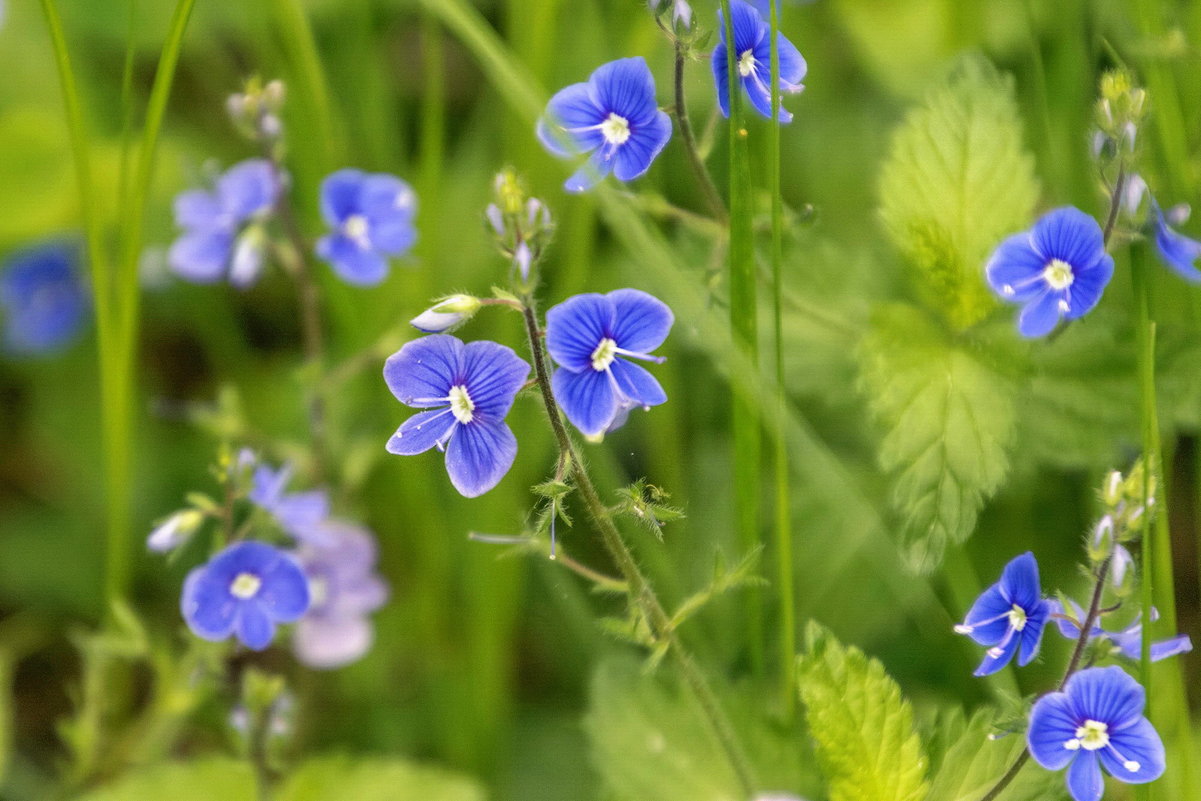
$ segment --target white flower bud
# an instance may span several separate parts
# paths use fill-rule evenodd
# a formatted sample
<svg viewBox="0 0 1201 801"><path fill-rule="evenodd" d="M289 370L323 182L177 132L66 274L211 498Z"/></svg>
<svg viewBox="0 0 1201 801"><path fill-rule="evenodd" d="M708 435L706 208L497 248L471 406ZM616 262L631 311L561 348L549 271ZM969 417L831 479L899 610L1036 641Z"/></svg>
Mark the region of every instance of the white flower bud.
<svg viewBox="0 0 1201 801"><path fill-rule="evenodd" d="M457 294L442 299L429 309L409 322L412 326L425 333L446 333L462 325L477 313L482 304L478 298L464 294Z"/></svg>

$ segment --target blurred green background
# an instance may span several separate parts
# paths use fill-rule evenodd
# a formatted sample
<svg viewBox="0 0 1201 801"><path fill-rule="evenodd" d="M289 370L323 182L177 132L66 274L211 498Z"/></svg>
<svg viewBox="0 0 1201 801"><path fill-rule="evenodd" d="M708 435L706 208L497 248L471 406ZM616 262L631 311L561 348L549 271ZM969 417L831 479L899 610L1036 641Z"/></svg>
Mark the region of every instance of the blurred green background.
<svg viewBox="0 0 1201 801"><path fill-rule="evenodd" d="M1008 481L983 508L974 537L931 576L902 572L888 509L889 479L876 460L882 432L870 414L856 354L875 309L916 293L880 222L878 175L896 125L963 53L980 53L1012 78L1021 127L1042 185L1039 209L1069 203L1100 212L1087 141L1098 73L1119 58L1150 80L1156 122L1146 134L1148 176L1172 202L1197 201L1201 12L1196 3L1003 0L823 0L784 9L782 27L810 63L804 94L786 101L797 117L783 132L783 194L792 211L786 245L786 360L793 411L793 493L798 610L880 659L921 710L947 700L976 705L998 690L1038 691L1059 674L1067 644L1048 640L1044 662L987 683L970 676L979 653L950 627L1013 554L1031 548L1042 562L1044 586L1080 594L1079 545L1097 510L1093 492L1106 468L1124 468L1138 452L1126 277L1118 276L1097 316L1109 322L1093 338L1067 337L1023 381ZM168 111L150 201L135 410L134 540L194 489L209 491L217 439L196 421L224 389L237 391L250 441L280 456L303 450L306 432L297 372L302 358L293 287L278 269L250 291L187 285L155 269L173 236L170 201L214 160L224 167L253 154L228 123L223 102L250 75L282 79L290 89L285 115L295 199L309 233L319 232L315 188L328 171L346 166L401 175L418 191L420 245L380 288L351 289L320 268L333 360L351 359L446 292L485 293L505 276L481 220L496 170L512 164L552 209L559 226L545 269L544 306L576 292L639 286L674 302L672 286L703 287L714 264L711 243L685 226L658 220L689 273L646 258L608 228L594 198L563 194L567 166L546 155L498 80L430 7L405 0L200 1L190 22ZM393 599L377 616L377 645L361 663L330 673L303 672L283 651L266 662L291 677L301 703L293 751L405 755L476 775L495 799L604 799L584 724L595 665L627 650L594 623L618 607L548 561L467 540L468 531L518 535L532 505L528 488L551 472L555 450L533 398L520 399L509 421L521 440L517 465L496 491L471 502L453 492L437 455L388 457L382 444L407 414L382 384L379 359L347 381L331 412L341 467L336 509L376 531ZM11 691L4 798L47 798L65 755L55 723L70 711L81 674L71 636L103 619L103 491L95 333L54 359L0 359L0 651ZM663 541L630 527L639 556L671 604L705 583L718 553L734 562L727 369L700 321L680 316L657 373L671 399L586 451L605 488L643 477L669 491L688 519L665 528ZM80 231L80 216L53 53L37 3L17 0L0 31L0 255L48 236ZM645 55L658 80L660 103L670 104L671 51L640 0L500 0L475 4L545 96L618 56ZM1199 458L1198 303L1168 274L1153 276L1160 321L1179 627L1198 641ZM122 124L121 79L132 5L122 0L60 3L94 141L101 193L115 198ZM748 663L740 595L710 604L684 634L713 674L728 676L750 703L767 703ZM138 550L133 605L155 638L178 647L186 638L176 603L188 559L172 564ZM135 0L133 108L144 108L173 4ZM705 208L677 140L630 190L697 211ZM179 738L174 754L219 752L225 698L216 698ZM686 82L694 119L703 128L715 101L707 62L691 64ZM523 347L516 315L481 315L465 334ZM586 524L558 532L574 557L606 567ZM756 118L749 129L761 186L766 125ZM725 134L718 128L711 165L724 182ZM297 42L311 33L321 60L313 65ZM1074 378L1039 388L1039 376L1062 369ZM693 4L703 25L714 25L713 2ZM1194 679L1201 664L1191 654L1182 663ZM711 304L720 310L724 288L716 281ZM122 706L137 708L137 680Z"/></svg>

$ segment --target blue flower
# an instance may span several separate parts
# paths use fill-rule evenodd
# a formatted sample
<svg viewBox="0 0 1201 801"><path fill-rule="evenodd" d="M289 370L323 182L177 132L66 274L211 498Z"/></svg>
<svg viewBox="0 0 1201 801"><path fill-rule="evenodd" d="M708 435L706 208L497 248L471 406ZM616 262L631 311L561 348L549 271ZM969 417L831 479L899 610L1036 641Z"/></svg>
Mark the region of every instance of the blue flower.
<svg viewBox="0 0 1201 801"><path fill-rule="evenodd" d="M731 0L730 5L735 47L735 63L741 84L755 110L766 118L771 119L770 52L770 26L756 8L741 0ZM780 70L779 88L782 94L800 92L803 88L801 82L807 71L807 64L795 46L780 33L777 42ZM726 30L724 17L719 9L719 41L711 57L711 64L716 85L718 102L722 114L728 118L730 111ZM779 121L786 124L792 120L792 114L780 106Z"/></svg>
<svg viewBox="0 0 1201 801"><path fill-rule="evenodd" d="M656 104L654 79L644 59L636 57L617 60L601 66L593 72L586 83L573 84L561 90L552 97L536 129L539 139L552 154L565 157L586 153L592 154L586 164L566 181L565 187L568 192L584 192L611 172L621 181L630 181L644 174L671 137L671 120Z"/></svg>
<svg viewBox="0 0 1201 801"><path fill-rule="evenodd" d="M1074 801L1100 801L1104 788L1101 766L1118 780L1128 783L1146 783L1158 778L1165 770L1164 746L1152 724L1143 715L1145 696L1144 689L1118 666L1085 669L1071 677L1061 692L1054 692L1040 698L1032 709L1027 738L1030 753L1039 764L1049 770L1059 770L1069 766L1066 782Z"/></svg>
<svg viewBox="0 0 1201 801"><path fill-rule="evenodd" d="M348 283L364 286L378 285L388 274L389 258L402 256L413 246L417 238L414 222L416 210L416 196L408 184L395 176L384 174L369 174L353 169L343 169L332 174L323 181L321 189L321 208L324 219L333 231L317 242L317 255L331 265L336 273Z"/></svg>
<svg viewBox="0 0 1201 801"><path fill-rule="evenodd" d="M575 296L549 310L546 319L546 343L548 351L559 367L552 377L553 393L569 419L585 436L596 437L623 424L629 410L637 406L645 408L664 403L668 398L652 374L624 357L661 363L664 358L648 355L666 340L674 319L671 310L662 302L647 293L632 289L620 289L604 295L592 293Z"/></svg>
<svg viewBox="0 0 1201 801"><path fill-rule="evenodd" d="M1095 623L1090 632L1090 638L1104 638L1112 642L1117 651L1128 658L1137 660L1141 658L1142 636L1141 612L1132 623L1122 629L1114 631L1107 630ZM1070 611L1065 612L1057 599L1049 599L1051 614L1061 635L1070 640L1078 640L1080 633L1080 626L1085 616L1082 608L1069 598ZM1169 639L1152 643L1150 647L1150 657L1153 662L1192 651L1191 638L1187 635L1179 635ZM1158 611L1152 607L1152 621L1158 619Z"/></svg>
<svg viewBox="0 0 1201 801"><path fill-rule="evenodd" d="M310 603L308 583L300 566L293 557L278 549L260 542L244 541L227 547L206 564L193 570L186 579L181 600L181 612L190 629L201 638L215 641L222 640L233 634L245 645L254 650L262 650L272 641L276 624L294 622L306 612Z"/></svg>
<svg viewBox="0 0 1201 801"><path fill-rule="evenodd" d="M184 231L169 249L168 261L172 269L183 279L198 283L213 283L227 277L234 286L244 288L256 283L262 271L264 250L268 239L263 225L273 211L281 191L280 177L271 163L263 158L240 162L218 178L214 190L191 190L178 195L174 207L176 223Z"/></svg>
<svg viewBox="0 0 1201 801"><path fill-rule="evenodd" d="M298 659L310 667L325 669L343 666L359 659L370 649L374 633L369 614L383 605L388 598L388 587L375 573L377 550L375 539L366 529L348 522L332 520L326 522L327 542L320 545L306 544L299 549L297 556L308 580L312 602L308 610L298 623L293 636L293 647Z"/></svg>
<svg viewBox="0 0 1201 801"><path fill-rule="evenodd" d="M435 447L446 452L445 463L453 486L466 497L477 497L494 487L510 468L516 456L517 442L504 419L529 374L530 366L509 348L486 340L467 344L450 335L432 335L408 343L385 361L384 376L388 387L401 402L413 408L430 409L408 418L386 444L389 453L412 456Z"/></svg>
<svg viewBox="0 0 1201 801"><path fill-rule="evenodd" d="M963 624L954 627L957 633L966 634L979 644L990 646L974 675L983 676L996 672L1010 662L1015 652L1019 652L1019 664L1025 666L1038 654L1045 623L1050 613L1050 605L1041 596L1038 565L1032 553L1027 552L1010 561L1004 569L1000 580L983 592L969 611Z"/></svg>
<svg viewBox="0 0 1201 801"><path fill-rule="evenodd" d="M1096 306L1114 271L1114 260L1106 253L1102 231L1094 218L1073 207L1061 207L1042 216L1030 231L1011 236L1001 243L985 267L988 284L1004 300L1025 304L1018 321L1019 332L1025 337L1041 337L1051 332L1062 317L1070 320L1079 318Z"/></svg>
<svg viewBox="0 0 1201 801"><path fill-rule="evenodd" d="M324 541L325 537L323 526L329 514L329 502L327 493L321 490L293 493L284 492L293 474L290 464L276 470L265 464L256 466L253 476L249 499L276 519L285 532L299 541Z"/></svg>
<svg viewBox="0 0 1201 801"><path fill-rule="evenodd" d="M1160 259L1180 276L1193 283L1201 283L1201 272L1196 265L1196 261L1201 255L1201 242L1183 235L1170 227L1163 211L1152 198L1152 207L1155 218L1155 246Z"/></svg>
<svg viewBox="0 0 1201 801"><path fill-rule="evenodd" d="M79 333L87 315L89 299L77 270L78 254L76 247L64 242L54 242L23 251L11 257L0 276L0 307L4 320L4 348L10 352L26 355L49 353L63 348L71 343Z"/></svg>

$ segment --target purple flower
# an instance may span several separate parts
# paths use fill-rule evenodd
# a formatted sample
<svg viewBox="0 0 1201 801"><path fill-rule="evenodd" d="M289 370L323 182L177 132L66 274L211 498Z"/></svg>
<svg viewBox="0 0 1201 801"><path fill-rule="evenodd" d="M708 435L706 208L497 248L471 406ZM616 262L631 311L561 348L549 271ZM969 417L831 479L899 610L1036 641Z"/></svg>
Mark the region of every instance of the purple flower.
<svg viewBox="0 0 1201 801"><path fill-rule="evenodd" d="M770 25L755 7L742 0L730 0L731 18L735 44L734 53L738 79L753 108L768 119L772 118L770 75ZM779 56L780 94L801 92L804 88L801 82L807 71L807 64L798 50L782 33L778 33L777 46ZM715 81L719 108L724 116L728 117L730 112L726 27L723 14L718 10L719 41L711 57L711 64ZM793 115L781 106L778 120L783 123L791 122Z"/></svg>
<svg viewBox="0 0 1201 801"><path fill-rule="evenodd" d="M596 437L621 425L630 409L640 406L645 409L665 402L667 397L657 380L643 368L627 360L631 358L661 363L664 358L649 355L666 340L674 319L671 310L662 302L643 291L622 288L604 295L593 293L577 295L550 309L547 314L546 343L550 355L560 366L552 377L553 393L570 421L586 436Z"/></svg>
<svg viewBox="0 0 1201 801"><path fill-rule="evenodd" d="M671 120L656 104L654 79L644 59L636 57L614 61L597 68L585 83L573 84L561 90L552 97L536 129L539 139L552 154L565 157L591 152L588 162L564 183L568 192L584 192L611 172L621 181L630 181L642 175L669 141L671 134Z"/></svg>
<svg viewBox="0 0 1201 801"><path fill-rule="evenodd" d="M1090 632L1090 638L1104 638L1112 642L1117 652L1128 658L1136 660L1141 659L1142 637L1143 628L1140 613L1131 624L1122 629L1114 631L1107 630L1095 623ZM1082 608L1074 601L1067 599L1071 609L1066 613L1057 599L1048 599L1051 614L1061 635L1070 640L1078 640L1080 635L1080 626L1085 616ZM1168 639L1152 643L1150 647L1150 657L1153 662L1192 651L1191 638L1187 635L1179 635ZM1159 619L1158 611L1152 607L1152 621Z"/></svg>
<svg viewBox="0 0 1201 801"><path fill-rule="evenodd" d="M985 591L972 606L963 623L955 627L956 632L970 636L978 644L990 646L974 675L982 676L997 672L1011 660L1015 652L1019 652L1019 664L1025 666L1038 654L1044 627L1050 612L1050 605L1041 596L1038 565L1032 553L1027 552L1010 561L1004 569L1001 579Z"/></svg>
<svg viewBox="0 0 1201 801"><path fill-rule="evenodd" d="M11 257L0 276L0 309L4 322L3 343L5 349L13 353L25 355L47 354L65 348L77 337L87 316L89 299L78 271L78 252L75 246L61 241L44 244L18 253Z"/></svg>
<svg viewBox="0 0 1201 801"><path fill-rule="evenodd" d="M1164 212L1152 198L1152 207L1155 218L1155 229L1154 240L1157 253L1162 261L1179 275L1192 283L1201 283L1201 272L1196 265L1196 261L1201 255L1201 243L1176 231L1169 225Z"/></svg>
<svg viewBox="0 0 1201 801"><path fill-rule="evenodd" d="M292 476L291 464L276 470L263 463L255 467L249 499L276 519L285 532L299 541L323 541L326 535L323 526L329 514L329 502L327 493L322 490L293 493L284 492Z"/></svg>
<svg viewBox="0 0 1201 801"><path fill-rule="evenodd" d="M181 612L190 629L198 636L207 640L220 641L234 634L248 648L261 651L272 641L276 624L294 622L304 614L310 603L308 586L304 573L293 557L267 544L251 541L243 541L227 547L206 564L191 571L185 582L181 600Z"/></svg>
<svg viewBox="0 0 1201 801"><path fill-rule="evenodd" d="M1061 207L1043 215L1030 231L1010 236L994 251L985 268L989 286L1004 300L1024 304L1018 323L1019 332L1026 337L1040 337L1049 334L1063 317L1070 320L1079 318L1096 306L1114 271L1114 261L1106 252L1102 230L1094 218L1073 207Z"/></svg>
<svg viewBox="0 0 1201 801"><path fill-rule="evenodd" d="M349 283L364 286L376 285L386 278L389 268L388 258L401 256L413 246L417 238L414 222L416 210L416 197L409 185L395 176L384 174L369 174L353 169L344 169L330 175L323 181L321 189L321 208L324 219L333 231L317 242L317 255L329 263L340 277Z"/></svg>
<svg viewBox="0 0 1201 801"><path fill-rule="evenodd" d="M531 367L507 347L485 340L466 344L451 335L432 335L407 343L387 360L383 371L386 384L399 401L413 408L430 409L407 419L387 443L388 452L404 455L418 454L435 447L446 452L446 469L455 488L466 497L476 497L493 488L511 467L517 453L517 440L503 420L527 378Z"/></svg>
<svg viewBox="0 0 1201 801"><path fill-rule="evenodd" d="M281 191L280 180L272 164L262 158L240 162L219 177L214 190L191 190L178 195L174 207L177 226L183 229L181 236L172 244L168 256L169 265L181 278L197 283L212 283L227 277L234 286L244 288L254 284L261 274L267 237L263 224L274 208Z"/></svg>
<svg viewBox="0 0 1201 801"><path fill-rule="evenodd" d="M1074 801L1099 801L1105 791L1101 765L1115 778L1126 783L1146 783L1158 778L1165 770L1164 746L1152 724L1143 715L1145 696L1144 689L1118 666L1085 669L1071 677L1062 691L1043 696L1033 706L1027 737L1030 753L1039 764L1050 771L1068 767L1066 782Z"/></svg>
<svg viewBox="0 0 1201 801"><path fill-rule="evenodd" d="M325 523L326 540L322 545L307 544L301 547L297 555L308 580L312 604L297 625L293 637L293 647L298 659L307 666L323 669L339 667L358 660L370 649L374 633L369 614L383 605L388 597L388 587L375 573L377 550L375 539L366 529L348 522L331 520Z"/></svg>

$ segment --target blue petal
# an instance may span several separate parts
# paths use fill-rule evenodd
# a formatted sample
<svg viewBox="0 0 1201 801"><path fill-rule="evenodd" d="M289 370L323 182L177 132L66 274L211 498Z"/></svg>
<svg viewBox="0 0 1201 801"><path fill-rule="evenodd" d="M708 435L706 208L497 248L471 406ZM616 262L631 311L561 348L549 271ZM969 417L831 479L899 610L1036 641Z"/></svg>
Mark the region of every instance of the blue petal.
<svg viewBox="0 0 1201 801"><path fill-rule="evenodd" d="M602 339L612 336L615 326L615 311L613 301L597 293L587 293L574 296L548 310L546 317L546 345L548 351L557 364L572 370L592 370L591 361L592 356Z"/></svg>
<svg viewBox="0 0 1201 801"><path fill-rule="evenodd" d="M1114 259L1106 253L1090 266L1074 271L1074 279L1068 294L1069 308L1065 315L1066 319L1077 319L1093 309L1100 300L1104 290L1112 277L1114 270Z"/></svg>
<svg viewBox="0 0 1201 801"><path fill-rule="evenodd" d="M638 406L648 407L665 403L667 396L658 381L642 367L619 358L610 364L610 368L619 390L624 397Z"/></svg>
<svg viewBox="0 0 1201 801"><path fill-rule="evenodd" d="M218 281L223 277L233 246L233 236L222 230L207 229L183 235L174 242L168 251L168 264L175 273L187 281L204 284Z"/></svg>
<svg viewBox="0 0 1201 801"><path fill-rule="evenodd" d="M1091 668L1075 673L1064 687L1064 691L1071 698L1080 717L1104 722L1113 730L1131 725L1141 717L1145 706L1145 692L1140 684L1119 667L1110 666L1102 668Z"/></svg>
<svg viewBox="0 0 1201 801"><path fill-rule="evenodd" d="M392 257L397 257L405 254L411 249L418 239L417 232L411 221L404 218L398 218L375 224L370 228L369 236L373 248L382 254Z"/></svg>
<svg viewBox="0 0 1201 801"><path fill-rule="evenodd" d="M1190 637L1186 635L1180 635L1163 641L1152 643L1150 650L1150 657L1153 662L1190 652L1193 648Z"/></svg>
<svg viewBox="0 0 1201 801"><path fill-rule="evenodd" d="M282 497L291 476L291 465L286 465L277 470L268 465L264 464L256 467L252 477L252 485L249 497L251 501L268 510L272 510Z"/></svg>
<svg viewBox="0 0 1201 801"><path fill-rule="evenodd" d="M724 26L721 26L721 37L711 56L711 68L713 73L717 94L717 101L720 112L724 117L728 118L730 114L730 106L728 76L728 57L725 42ZM719 11L719 22L722 17Z"/></svg>
<svg viewBox="0 0 1201 801"><path fill-rule="evenodd" d="M502 422L474 422L458 426L452 437L446 451L446 466L451 482L464 497L476 497L493 488L509 470L515 458L517 450L517 441L511 430Z"/></svg>
<svg viewBox="0 0 1201 801"><path fill-rule="evenodd" d="M564 183L565 190L572 193L580 193L592 188L612 170L612 161L602 157L601 153L598 151L593 153L583 166L570 176Z"/></svg>
<svg viewBox="0 0 1201 801"><path fill-rule="evenodd" d="M279 551L277 560L260 571L261 587L254 599L272 621L284 623L293 622L301 617L308 609L311 602L308 581L301 567L294 557Z"/></svg>
<svg viewBox="0 0 1201 801"><path fill-rule="evenodd" d="M674 321L674 315L666 304L648 293L633 289L621 289L610 292L606 296L613 306L613 321L610 328L612 336L618 347L636 353L650 353L660 346L666 338Z"/></svg>
<svg viewBox="0 0 1201 801"><path fill-rule="evenodd" d="M435 446L457 421L449 409L436 410L423 412L408 418L388 441L386 448L390 453L401 455L415 455L426 451Z"/></svg>
<svg viewBox="0 0 1201 801"><path fill-rule="evenodd" d="M266 212L274 206L279 193L279 187L274 168L271 163L263 159L252 159L240 163L231 168L217 180L217 195L223 210L241 220Z"/></svg>
<svg viewBox="0 0 1201 801"><path fill-rule="evenodd" d="M387 359L384 368L385 381L395 397L403 403L416 408L427 408L447 405L450 388L460 379L464 345L458 338L448 335L431 335L407 343L396 353Z"/></svg>
<svg viewBox="0 0 1201 801"><path fill-rule="evenodd" d="M1010 601L1029 613L1036 607L1041 599L1041 587L1037 562L1032 553L1028 551L1012 559L1004 568L1000 582L1001 591Z"/></svg>
<svg viewBox="0 0 1201 801"><path fill-rule="evenodd" d="M1043 274L1049 260L1035 249L1029 231L1007 237L993 253L985 267L986 278L993 291L1003 299L1020 302L1032 299L1045 290L1047 286Z"/></svg>
<svg viewBox="0 0 1201 801"><path fill-rule="evenodd" d="M797 91L800 87L800 83L807 73L807 65L806 61L796 46L781 33L778 33L777 45L780 68L780 74L784 89L788 91L788 84L798 88L790 90Z"/></svg>
<svg viewBox="0 0 1201 801"><path fill-rule="evenodd" d="M362 212L374 226L392 220L411 220L416 212L416 196L409 184L395 176L387 174L373 174L365 177L361 183L359 195L359 206Z"/></svg>
<svg viewBox="0 0 1201 801"><path fill-rule="evenodd" d="M1049 613L1049 607L1047 601L1039 601L1033 610L1027 609L1028 616L1025 624L1018 636L1020 636L1019 665L1024 666L1030 663L1039 652L1044 629Z"/></svg>
<svg viewBox="0 0 1201 801"><path fill-rule="evenodd" d="M1161 209L1155 204L1155 213L1157 217L1155 239L1156 249L1161 260L1183 278L1194 283L1201 283L1201 271L1196 266L1196 261L1201 255L1201 243L1174 230L1168 225Z"/></svg>
<svg viewBox="0 0 1201 801"><path fill-rule="evenodd" d="M1062 294L1048 288L1038 297L1028 303L1023 309L1019 316L1018 328L1020 333L1027 338L1035 338L1045 336L1055 329L1062 313L1059 304L1062 298Z"/></svg>
<svg viewBox="0 0 1201 801"><path fill-rule="evenodd" d="M741 78L741 84L754 110L766 119L771 119L771 92L769 84L765 81L763 76L769 72L768 62L756 59L755 69L752 74ZM790 123L793 117L791 113L781 105L779 113L779 119L781 123Z"/></svg>
<svg viewBox="0 0 1201 801"><path fill-rule="evenodd" d="M601 120L614 113L633 123L645 120L654 115L657 109L653 76L645 60L641 57L619 59L605 64L593 71L588 82L593 100L601 112Z"/></svg>
<svg viewBox="0 0 1201 801"><path fill-rule="evenodd" d="M730 7L735 46L734 51L737 56L748 50L753 50L770 34L770 29L763 18L755 8L742 0L731 0ZM724 39L725 33L725 24L719 9L718 15L720 36Z"/></svg>
<svg viewBox="0 0 1201 801"><path fill-rule="evenodd" d="M1027 743L1032 757L1043 767L1049 770L1059 770L1066 766L1078 752L1064 747L1065 743L1077 737L1076 731L1083 721L1079 719L1071 699L1063 692L1052 692L1037 700L1032 708L1027 736Z"/></svg>
<svg viewBox="0 0 1201 801"><path fill-rule="evenodd" d="M973 674L978 677L989 675L1000 670L1011 661L1020 641L1020 636L1014 634L1004 646L1001 654L996 658L986 653L984 658Z"/></svg>
<svg viewBox="0 0 1201 801"><path fill-rule="evenodd" d="M646 122L632 124L630 137L624 144L617 147L614 159L613 172L617 179L623 181L633 180L646 172L653 161L665 147L672 134L672 125L669 116L661 111L656 111Z"/></svg>
<svg viewBox="0 0 1201 801"><path fill-rule="evenodd" d="M74 245L61 241L53 241L18 253L11 258L6 268L0 275L0 304L6 317L4 338L6 350L27 355L45 354L70 343L80 331L87 310L88 299L77 271L78 252Z"/></svg>
<svg viewBox="0 0 1201 801"><path fill-rule="evenodd" d="M1013 602L1002 590L999 582L987 589L979 596L965 617L965 624L973 628L969 636L980 645L992 646L1000 642L1010 627L1009 613L1012 609ZM992 621L987 623L981 621Z"/></svg>
<svg viewBox="0 0 1201 801"><path fill-rule="evenodd" d="M383 281L388 272L388 262L385 257L374 251L363 248L354 240L341 233L333 233L318 240L316 251L319 257L328 262L337 274L348 283L360 286L374 286Z"/></svg>
<svg viewBox="0 0 1201 801"><path fill-rule="evenodd" d="M233 631L237 607L237 603L230 593L228 581L216 581L209 575L205 565L191 571L185 580L180 603L182 616L193 633L205 640L218 641L229 636Z"/></svg>
<svg viewBox="0 0 1201 801"><path fill-rule="evenodd" d="M174 201L174 213L176 225L185 228L210 228L219 224L222 211L215 197L209 192L202 190L191 190L179 194Z"/></svg>
<svg viewBox="0 0 1201 801"><path fill-rule="evenodd" d="M1164 745L1153 725L1145 718L1141 718L1131 725L1109 733L1111 748L1106 748L1099 751L1101 760L1108 772L1116 778L1124 782L1134 784L1150 782L1160 777L1164 772L1166 765ZM1128 759L1139 763L1139 769L1135 771L1126 770L1125 763ZM1117 757L1120 752L1122 758Z"/></svg>
<svg viewBox="0 0 1201 801"><path fill-rule="evenodd" d="M1100 801L1104 791L1104 782L1096 752L1080 750L1069 768L1066 778L1066 784L1075 801Z"/></svg>
<svg viewBox="0 0 1201 801"><path fill-rule="evenodd" d="M238 639L247 647L256 651L261 651L269 645L274 635L275 627L265 610L258 604L253 602L241 603L235 626Z"/></svg>
<svg viewBox="0 0 1201 801"><path fill-rule="evenodd" d="M510 348L491 341L478 341L467 344L463 352L462 372L468 395L475 405L476 416L488 421L498 421L503 419L511 407L516 395L528 378L531 367Z"/></svg>
<svg viewBox="0 0 1201 801"><path fill-rule="evenodd" d="M552 154L565 157L596 149L605 141L602 133L595 126L600 125L607 116L595 103L588 83L577 83L568 86L556 93L549 102L544 116L538 121L536 132L540 141ZM588 129L592 130L568 131L564 129Z"/></svg>
<svg viewBox="0 0 1201 801"><path fill-rule="evenodd" d="M331 174L323 180L320 190L320 205L323 218L330 226L338 227L350 216L360 212L359 199L360 191L365 175L362 171L355 169L342 169Z"/></svg>
<svg viewBox="0 0 1201 801"><path fill-rule="evenodd" d="M1103 233L1095 218L1074 207L1059 207L1046 214L1038 220L1031 231L1032 246L1048 260L1059 259L1070 265L1074 272L1091 266L1104 255L1104 242Z"/></svg>
<svg viewBox="0 0 1201 801"><path fill-rule="evenodd" d="M552 387L555 398L570 421L586 436L596 436L604 432L618 411L618 402L613 387L613 380L607 372L588 369L575 373L567 369L557 369L552 378Z"/></svg>

